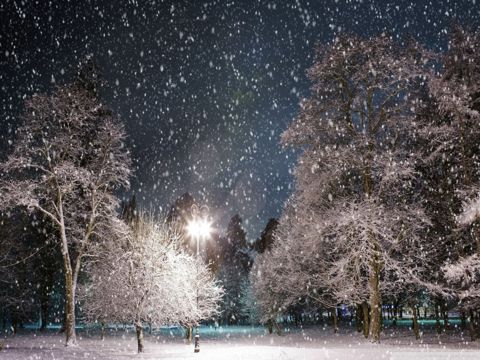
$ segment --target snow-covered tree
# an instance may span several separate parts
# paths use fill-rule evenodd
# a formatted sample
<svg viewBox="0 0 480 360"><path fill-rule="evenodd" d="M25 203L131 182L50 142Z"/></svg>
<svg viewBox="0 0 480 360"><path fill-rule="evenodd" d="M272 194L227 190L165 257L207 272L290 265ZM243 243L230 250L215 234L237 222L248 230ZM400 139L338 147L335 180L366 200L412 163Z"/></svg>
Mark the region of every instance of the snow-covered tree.
<svg viewBox="0 0 480 360"><path fill-rule="evenodd" d="M119 239L104 242L98 245L95 260L88 264L90 281L83 290L84 310L88 319L95 321L129 323L135 325L138 342L138 352L144 352L143 329L146 324L161 325L165 324L196 325L201 321L217 315L223 291L214 279L207 266L200 260L181 249L181 234L177 232L163 220L156 221L142 214L132 224L132 231L126 233Z"/></svg>
<svg viewBox="0 0 480 360"><path fill-rule="evenodd" d="M444 196L449 195L447 203L451 209L450 217L456 217L456 221L463 225L475 223L477 219L478 197L480 186L480 168L478 144L480 140L480 128L478 124L480 120L480 34L457 26L452 29L450 36L449 49L442 60L443 70L440 76L432 78L429 82L430 94L435 107L436 119L430 119L422 134L429 142L429 159L433 167L441 167L444 172L442 176L448 181L441 189L436 189ZM474 231L471 235L474 242L480 243Z"/></svg>
<svg viewBox="0 0 480 360"><path fill-rule="evenodd" d="M75 297L78 278L82 265L82 261L93 240L98 239L100 233L106 233L115 221L118 201L114 193L121 186L127 187L130 173L130 156L124 145L125 133L122 125L109 109L98 98L98 75L91 61L87 61L81 68L75 81L70 85L57 87L51 95L43 94L35 95L26 101L23 122L17 130L13 148L8 157L0 166L2 207L22 207L28 210L40 212L51 222L58 232L58 243L61 249L65 281L66 323L66 344L75 344Z"/></svg>
<svg viewBox="0 0 480 360"><path fill-rule="evenodd" d="M369 334L374 342L380 339L382 294L394 285L387 280L409 281L416 276L402 266L396 255L418 238L428 220L415 197L414 188L419 181L415 168L420 156L414 151L416 92L423 87L428 71L424 68L428 60L418 46L402 47L386 35L365 39L350 35L340 35L333 43L322 46L318 49L316 61L308 73L312 82L311 97L302 103L299 115L282 136L283 144L304 150L298 161L296 172L296 190L291 199L289 214L282 217L274 246L269 257L262 256L266 269L272 269L273 279L287 290L286 299L308 297L333 306L339 303L369 303L370 312ZM288 219L282 231L282 223Z"/></svg>
<svg viewBox="0 0 480 360"><path fill-rule="evenodd" d="M316 241L309 241L309 235L317 236L307 231L309 225L301 221L297 214L291 198L286 205L278 226L274 233L274 241L271 249L257 255L250 276L253 291L262 315L259 320L268 326L270 331L276 323L278 317L285 314L289 308L300 303L305 304L309 302L323 308L334 309L337 303L331 291L326 287L329 280L326 275L327 271L325 258L326 254L323 250L323 244Z"/></svg>
<svg viewBox="0 0 480 360"><path fill-rule="evenodd" d="M478 257L480 246L480 238L478 210L480 187L480 168L479 155L480 129L478 125L480 120L480 34L455 25L451 31L448 49L441 62L442 68L440 73L429 80L429 97L420 120L425 124L420 134L427 144L424 150L428 164L426 181L429 192L426 197L427 208L433 223L431 234L439 250L435 256L436 266L432 274L438 274L431 280L447 284L448 289L458 296L461 310L470 313L471 325L473 312L480 304L477 291L478 285ZM476 336L470 327L472 340Z"/></svg>

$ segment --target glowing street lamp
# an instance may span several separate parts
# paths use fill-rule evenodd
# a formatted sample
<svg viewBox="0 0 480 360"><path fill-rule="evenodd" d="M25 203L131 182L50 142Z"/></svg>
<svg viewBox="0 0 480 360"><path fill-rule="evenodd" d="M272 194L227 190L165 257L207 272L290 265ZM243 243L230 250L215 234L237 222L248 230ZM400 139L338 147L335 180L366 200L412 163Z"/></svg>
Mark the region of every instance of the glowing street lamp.
<svg viewBox="0 0 480 360"><path fill-rule="evenodd" d="M196 208L194 208L194 215L193 219L188 222L186 229L190 237L196 240L196 252L197 262L198 264L199 252L199 243L200 239L205 239L209 237L212 232L211 222L205 217L198 217L195 213ZM198 323L196 326L195 343L194 352L196 353L200 351L199 338L198 327ZM196 297L197 305L197 310L199 306L199 296L198 292L199 286L197 283L197 299Z"/></svg>
<svg viewBox="0 0 480 360"><path fill-rule="evenodd" d="M197 250L196 254L198 259L199 253L199 239L205 239L210 236L212 231L211 222L204 218L193 218L187 225L187 231L190 237L196 239L197 245Z"/></svg>

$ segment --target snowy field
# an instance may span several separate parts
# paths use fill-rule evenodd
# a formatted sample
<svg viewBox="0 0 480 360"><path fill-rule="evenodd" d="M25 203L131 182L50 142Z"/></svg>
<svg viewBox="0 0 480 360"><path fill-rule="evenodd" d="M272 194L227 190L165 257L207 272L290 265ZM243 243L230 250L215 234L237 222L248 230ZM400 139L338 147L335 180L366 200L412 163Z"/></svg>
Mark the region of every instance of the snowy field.
<svg viewBox="0 0 480 360"><path fill-rule="evenodd" d="M412 359L416 360L425 359L431 360L438 359L471 360L480 358L480 343L468 343L461 333L437 336L432 330L424 332L421 340L415 341L411 333L405 327L396 333L386 330L381 344L376 345L372 344L350 329L342 329L340 335L332 335L331 328L313 327L295 330L282 336L264 334L263 328L239 327L229 327L216 329L202 328L201 349L200 353L194 354L193 345L185 342L178 332L166 330L146 336L146 352L140 355L136 354L136 341L133 331L109 331L105 340L101 340L98 333L79 331L79 345L75 348L64 348L64 336L51 332L43 334L21 333L15 337L8 337L1 340L5 343L5 349L0 352L0 359L91 359L187 359L270 360L277 359L281 360L354 359Z"/></svg>

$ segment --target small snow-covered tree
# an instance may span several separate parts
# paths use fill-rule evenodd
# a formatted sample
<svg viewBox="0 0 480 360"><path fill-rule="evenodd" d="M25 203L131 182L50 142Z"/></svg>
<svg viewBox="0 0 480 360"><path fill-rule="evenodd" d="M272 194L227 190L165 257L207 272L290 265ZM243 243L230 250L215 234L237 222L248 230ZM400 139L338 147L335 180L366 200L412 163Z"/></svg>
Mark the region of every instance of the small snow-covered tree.
<svg viewBox="0 0 480 360"><path fill-rule="evenodd" d="M112 241L106 241L98 246L95 260L88 264L90 281L83 289L84 310L87 318L94 321L132 323L136 329L138 344L138 352L144 352L143 329L145 324L161 325L166 324L196 325L201 321L217 315L222 294L222 288L217 284L208 268L202 261L181 250L181 235L164 221L156 221L141 214L132 224L132 229L119 239Z"/></svg>
<svg viewBox="0 0 480 360"><path fill-rule="evenodd" d="M343 303L361 303L369 298L365 285L365 279L359 278L356 271L352 271L347 264L341 268L335 267L333 253L337 247L329 248L327 241L319 241L317 228L311 218L298 214L293 196L287 204L274 235L275 240L271 249L256 257L251 276L254 292L263 314L261 320L271 328L272 324L280 314L285 314L291 308L300 304L329 309L334 315L337 304Z"/></svg>
<svg viewBox="0 0 480 360"><path fill-rule="evenodd" d="M370 309L369 334L374 342L380 338L382 291L386 291L387 279L411 277L395 255L408 245L409 239L418 239L427 220L413 190L419 180L415 168L420 156L412 145L415 140L415 109L418 99L415 93L423 87L428 72L425 67L428 60L418 46L402 47L386 35L365 39L349 35L340 35L333 43L319 47L316 61L308 73L313 83L310 98L303 102L297 118L282 135L283 144L303 150L296 169L296 190L291 200L292 213L280 220L281 224L288 217L288 225L277 233L279 240L275 242L271 252L278 263L269 260L266 269L278 267L273 278L287 289L286 297L294 297L292 289L297 289L297 299L303 295L334 306L341 302L368 302Z"/></svg>
<svg viewBox="0 0 480 360"><path fill-rule="evenodd" d="M66 319L65 324L67 345L76 344L75 325L75 297L78 278L82 265L82 260L88 251L93 240L98 239L100 231L105 233L108 227L115 222L118 201L114 193L119 187L127 187L130 173L130 156L124 145L125 134L123 126L108 108L100 100L97 92L99 84L98 75L92 62L87 61L81 68L75 81L70 85L57 87L52 95L43 94L35 95L26 101L22 124L17 130L13 148L6 160L0 164L1 177L0 190L3 208L19 207L40 212L50 221L57 231L62 256L65 285Z"/></svg>

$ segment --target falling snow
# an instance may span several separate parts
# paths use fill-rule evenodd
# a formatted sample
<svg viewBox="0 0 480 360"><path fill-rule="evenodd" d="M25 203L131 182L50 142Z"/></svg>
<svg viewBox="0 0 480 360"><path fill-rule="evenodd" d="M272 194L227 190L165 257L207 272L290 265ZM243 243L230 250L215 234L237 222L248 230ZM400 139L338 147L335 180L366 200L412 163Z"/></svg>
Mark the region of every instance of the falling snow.
<svg viewBox="0 0 480 360"><path fill-rule="evenodd" d="M225 358L254 359L381 358L477 358L480 317L480 124L480 6L476 0L403 1L361 0L288 1L248 0L168 1L107 0L69 1L5 0L0 2L0 359L95 358L125 358L145 350L143 358ZM194 327L201 325L201 354L193 354Z"/></svg>

